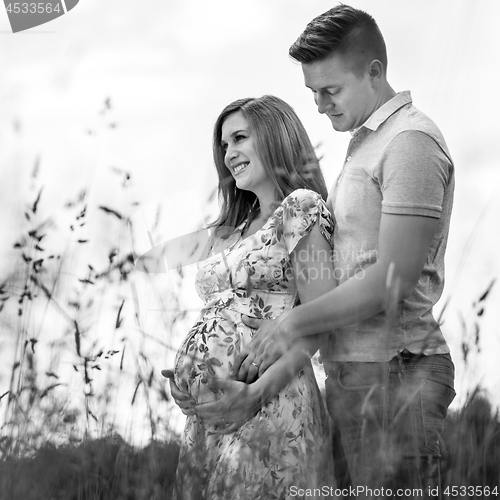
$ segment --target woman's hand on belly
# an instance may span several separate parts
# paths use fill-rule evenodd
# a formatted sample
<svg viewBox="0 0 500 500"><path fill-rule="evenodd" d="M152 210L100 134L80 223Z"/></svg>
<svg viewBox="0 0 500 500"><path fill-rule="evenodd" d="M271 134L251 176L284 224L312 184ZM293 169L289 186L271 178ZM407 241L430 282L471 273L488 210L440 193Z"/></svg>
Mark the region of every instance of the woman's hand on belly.
<svg viewBox="0 0 500 500"><path fill-rule="evenodd" d="M198 417L202 418L207 424L216 426L221 434L228 434L234 432L253 417L259 410L261 406L261 395L254 384L249 385L245 383L228 379L219 379L211 378L209 384L211 389L222 389L225 395L217 401L198 405L194 407L194 411Z"/></svg>
<svg viewBox="0 0 500 500"><path fill-rule="evenodd" d="M194 409L196 402L194 398L190 394L179 389L179 387L175 384L174 379L174 374L173 370L168 369L161 372L164 377L169 379L171 392L172 397L183 413L187 416L194 415L195 413Z"/></svg>

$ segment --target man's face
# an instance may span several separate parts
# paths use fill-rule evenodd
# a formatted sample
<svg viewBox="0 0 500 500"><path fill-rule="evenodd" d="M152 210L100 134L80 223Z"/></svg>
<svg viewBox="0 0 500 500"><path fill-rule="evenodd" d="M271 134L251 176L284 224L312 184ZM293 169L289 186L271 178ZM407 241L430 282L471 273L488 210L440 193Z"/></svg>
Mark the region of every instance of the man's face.
<svg viewBox="0 0 500 500"><path fill-rule="evenodd" d="M350 131L362 125L376 109L377 96L369 72L369 68L362 74L354 73L350 65L345 61L343 56L334 54L323 60L302 65L306 86L312 90L319 112L327 115L331 121L334 129L341 132Z"/></svg>

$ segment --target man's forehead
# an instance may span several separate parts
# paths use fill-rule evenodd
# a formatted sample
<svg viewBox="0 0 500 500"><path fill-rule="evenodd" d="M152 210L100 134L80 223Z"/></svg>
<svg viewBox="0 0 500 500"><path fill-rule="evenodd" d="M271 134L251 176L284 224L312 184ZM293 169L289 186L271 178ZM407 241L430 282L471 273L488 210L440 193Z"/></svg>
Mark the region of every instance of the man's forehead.
<svg viewBox="0 0 500 500"><path fill-rule="evenodd" d="M345 75L334 66L325 62L319 62L321 63L303 64L302 67L306 86L310 87L327 88L339 84Z"/></svg>
<svg viewBox="0 0 500 500"><path fill-rule="evenodd" d="M324 88L330 88L344 85L355 76L350 65L345 62L341 56L334 55L325 59L309 63L303 63L302 68L304 76L305 86L318 90Z"/></svg>

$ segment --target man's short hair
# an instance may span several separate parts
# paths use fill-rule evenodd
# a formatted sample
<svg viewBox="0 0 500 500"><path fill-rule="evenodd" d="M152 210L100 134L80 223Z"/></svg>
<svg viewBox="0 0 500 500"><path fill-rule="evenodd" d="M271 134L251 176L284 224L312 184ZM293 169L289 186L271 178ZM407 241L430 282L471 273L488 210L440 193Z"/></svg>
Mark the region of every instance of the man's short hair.
<svg viewBox="0 0 500 500"><path fill-rule="evenodd" d="M384 39L376 22L370 14L347 5L340 4L312 20L306 27L304 31L290 48L289 53L292 58L301 63L305 64L323 60L334 54L345 56L352 65L353 72L362 73L368 64L375 59L381 62L385 72L387 68L387 53Z"/></svg>

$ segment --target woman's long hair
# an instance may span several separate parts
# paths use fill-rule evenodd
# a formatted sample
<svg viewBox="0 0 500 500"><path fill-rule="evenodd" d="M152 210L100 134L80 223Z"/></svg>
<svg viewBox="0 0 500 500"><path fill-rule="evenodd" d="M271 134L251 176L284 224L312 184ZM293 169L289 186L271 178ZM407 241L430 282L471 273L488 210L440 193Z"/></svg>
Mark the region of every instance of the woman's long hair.
<svg viewBox="0 0 500 500"><path fill-rule="evenodd" d="M256 151L267 173L274 183L278 200L282 200L297 188L307 188L317 192L326 200L327 196L327 188L312 144L300 120L292 108L284 101L274 96L266 95L259 98L247 98L236 100L223 109L214 126L213 145L213 155L219 178L218 191L221 210L219 216L210 226L220 230L226 228L230 231L242 223L247 217L257 198L255 194L238 188L232 175L225 164L225 152L221 144L223 123L229 115L239 111L244 115L256 140Z"/></svg>

